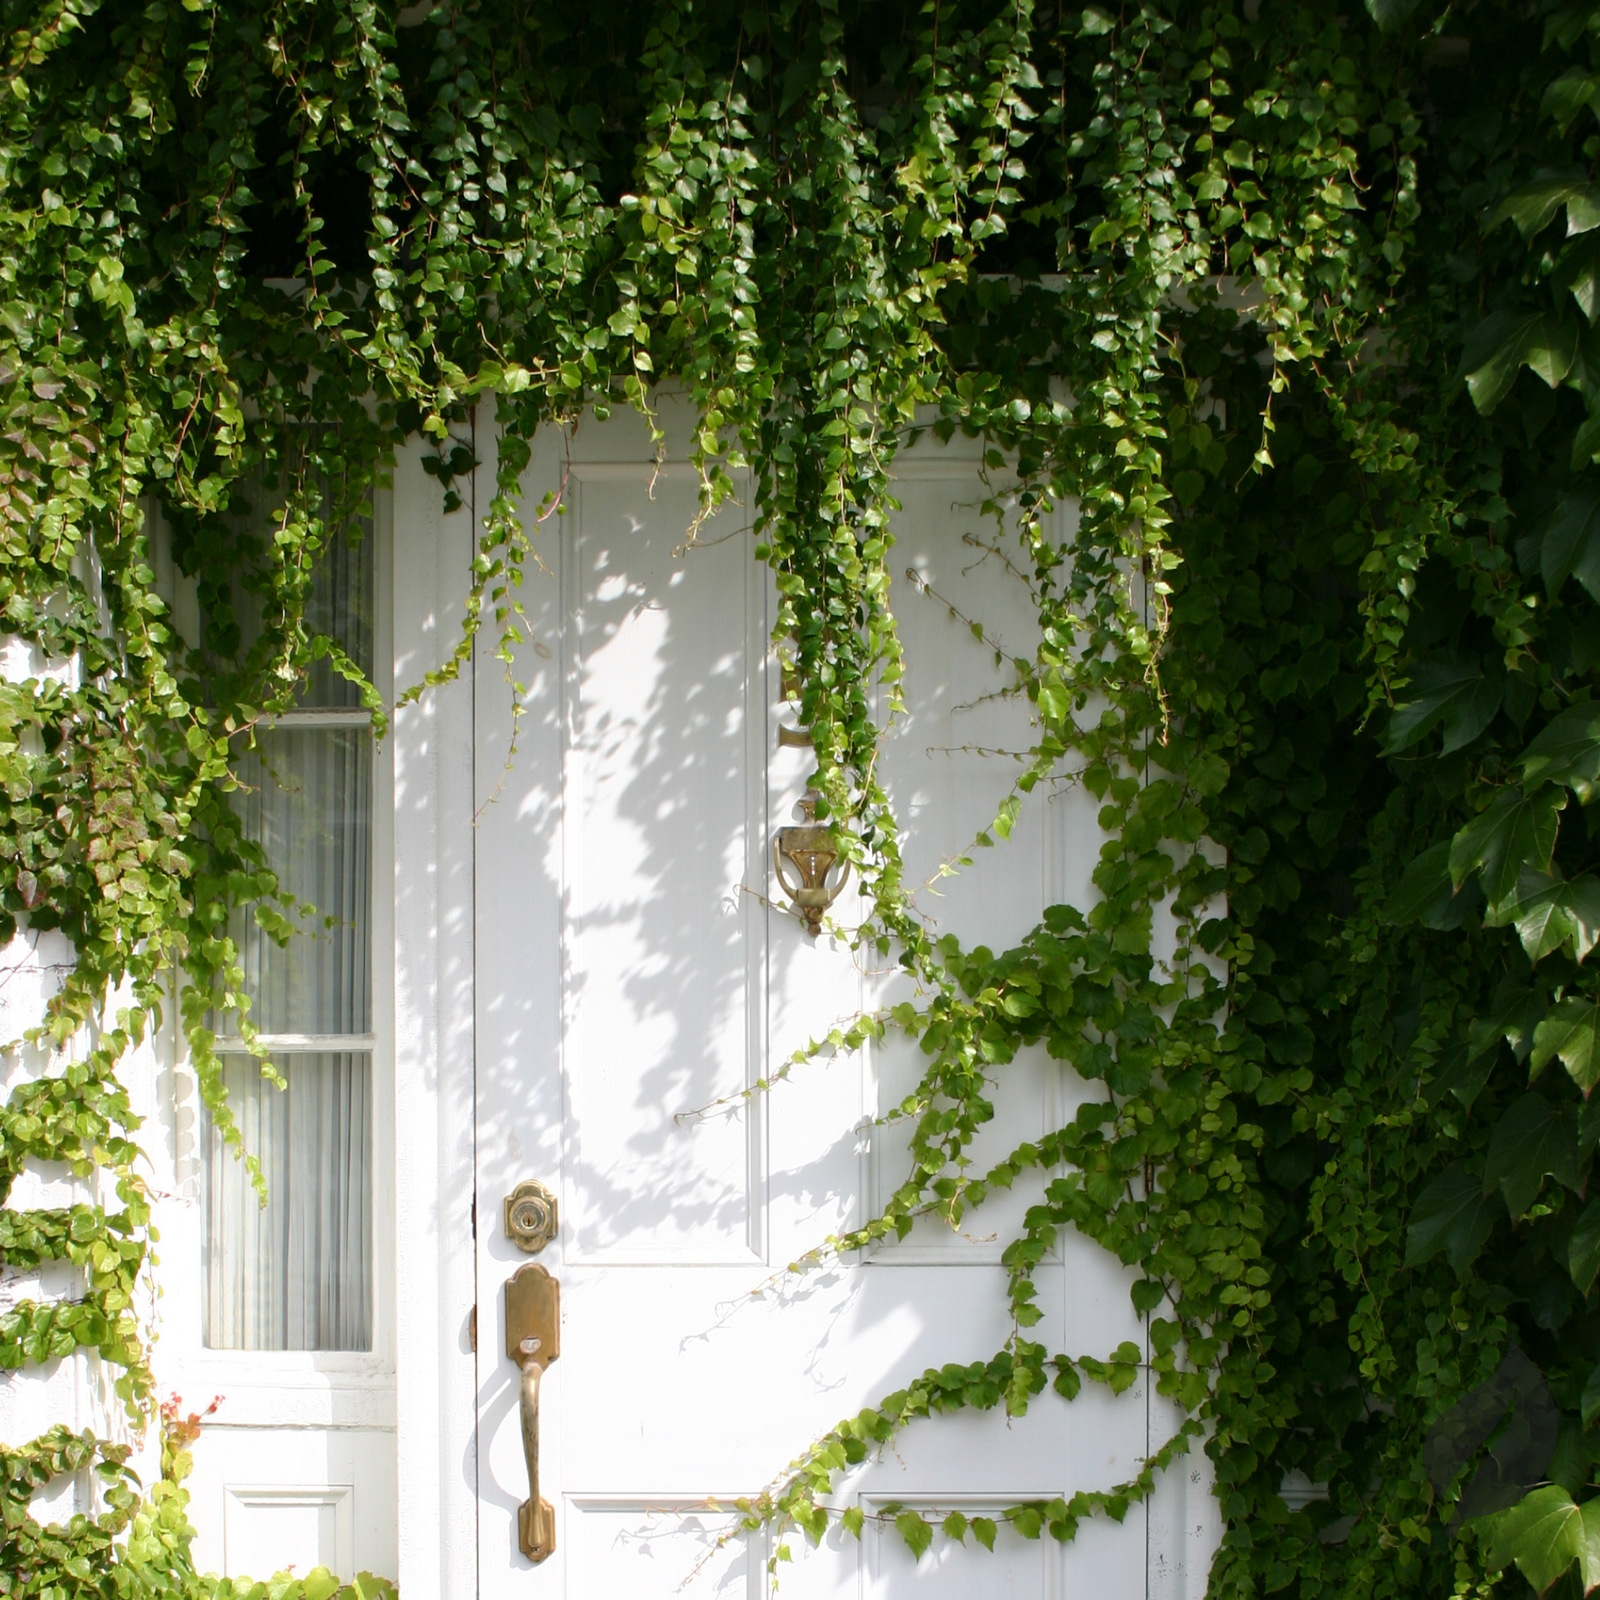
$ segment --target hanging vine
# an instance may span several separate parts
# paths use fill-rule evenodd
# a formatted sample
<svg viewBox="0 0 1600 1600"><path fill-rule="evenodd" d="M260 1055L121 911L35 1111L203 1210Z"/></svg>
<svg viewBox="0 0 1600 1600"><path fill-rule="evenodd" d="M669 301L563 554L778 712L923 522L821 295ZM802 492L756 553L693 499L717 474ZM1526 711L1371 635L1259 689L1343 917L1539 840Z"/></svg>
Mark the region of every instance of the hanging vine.
<svg viewBox="0 0 1600 1600"><path fill-rule="evenodd" d="M77 955L33 1042L54 1061L0 1109L3 1188L31 1163L67 1162L101 1198L63 1211L0 1209L0 1260L76 1263L86 1294L0 1314L0 1367L97 1350L137 1425L154 1403L134 1294L154 1243L123 1063L174 1004L212 1116L237 1145L210 1030L226 1011L253 1042L232 918L244 906L288 939L274 875L229 805L237 761L320 661L378 695L307 610L319 561L358 532L403 440L421 434L446 501L475 462L450 425L494 406L496 493L480 518L461 641L402 701L496 651L520 715L521 594L551 512L520 498L535 431L686 388L705 515L750 471L759 544L780 596L775 637L815 750L818 806L868 890L857 942L904 969L919 996L800 1051L764 1085L895 1029L921 1045L907 1176L878 1217L813 1255L849 1254L929 1217L955 1226L1031 1167L1048 1181L1003 1259L1013 1335L843 1421L741 1510L785 1541L862 1519L838 1494L848 1469L933 1411L1041 1406L1138 1381L1144 1351L1056 1351L1037 1341L1034 1269L1068 1227L1135 1267L1152 1382L1188 1419L1131 1480L982 1517L895 1514L905 1539L1073 1536L1085 1517L1122 1518L1185 1450L1211 1457L1225 1530L1209 1592L1423 1596L1599 1587L1600 1201L1586 1195L1598 1134L1600 892L1589 807L1600 779L1600 243L1600 12L1579 0L1041 6L1032 0L443 2L428 13L363 0L0 0L0 606L33 674L0 684L0 937L60 929ZM919 428L984 439L995 541L1037 602L1039 647L1012 666L1036 739L984 845L1064 775L1097 796L1104 835L1092 905L1055 907L1016 949L998 954L933 937L902 880L899 828L876 761L904 671L890 600L894 461ZM179 1426L164 1481L141 1496L120 1445L60 1430L4 1452L3 1594L206 1593L189 1560ZM1102 1090L1066 1123L980 1172L969 1154L1017 1052L1039 1045ZM93 1467L101 1511L47 1528L28 1509L36 1486ZM185 639L156 582L155 521L201 598L202 636ZM1290 1471L1327 1490L1297 1511L1279 1493ZM1151 954L1157 916L1177 928L1172 958Z"/></svg>

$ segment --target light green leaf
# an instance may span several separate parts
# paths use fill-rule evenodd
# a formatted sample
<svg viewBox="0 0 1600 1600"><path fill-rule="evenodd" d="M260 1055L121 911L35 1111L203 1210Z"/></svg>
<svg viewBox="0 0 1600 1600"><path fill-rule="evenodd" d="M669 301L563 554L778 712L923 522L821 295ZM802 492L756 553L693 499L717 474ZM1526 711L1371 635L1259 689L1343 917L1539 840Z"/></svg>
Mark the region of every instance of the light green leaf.
<svg viewBox="0 0 1600 1600"><path fill-rule="evenodd" d="M1530 1066L1530 1075L1537 1075L1553 1057L1558 1056L1586 1097L1600 1078L1600 998L1585 996L1568 996L1536 1028Z"/></svg>
<svg viewBox="0 0 1600 1600"><path fill-rule="evenodd" d="M1468 338L1460 370L1478 412L1489 416L1509 392L1522 365L1527 365L1552 388L1558 386L1577 355L1579 327L1575 321L1548 313L1503 311L1491 314Z"/></svg>
<svg viewBox="0 0 1600 1600"><path fill-rule="evenodd" d="M975 1539L988 1550L993 1551L998 1526L994 1520L983 1517L974 1517L971 1521L971 1526Z"/></svg>
<svg viewBox="0 0 1600 1600"><path fill-rule="evenodd" d="M913 1511L900 1511L895 1518L895 1526L918 1561L932 1542L932 1528L925 1518Z"/></svg>
<svg viewBox="0 0 1600 1600"><path fill-rule="evenodd" d="M1489 910L1484 919L1486 926L1502 926L1514 922L1529 960L1535 963L1562 946L1570 943L1575 959L1581 963L1600 939L1600 881L1589 874L1571 882L1530 868L1523 871L1514 894Z"/></svg>
<svg viewBox="0 0 1600 1600"><path fill-rule="evenodd" d="M1574 575L1590 594L1600 597L1600 496L1590 487L1580 487L1563 495L1546 530L1541 549L1541 571L1548 593L1553 597L1558 593L1569 575Z"/></svg>
<svg viewBox="0 0 1600 1600"><path fill-rule="evenodd" d="M1576 1120L1569 1106L1554 1104L1539 1093L1530 1092L1517 1099L1501 1118L1492 1135L1483 1178L1484 1192L1500 1189L1513 1220L1522 1217L1537 1196L1547 1174L1571 1189L1577 1185L1578 1161Z"/></svg>
<svg viewBox="0 0 1600 1600"><path fill-rule="evenodd" d="M1551 721L1524 751L1521 761L1524 783L1529 787L1545 783L1563 784L1573 789L1582 804L1588 804L1600 779L1600 702L1585 702L1567 708Z"/></svg>
<svg viewBox="0 0 1600 1600"><path fill-rule="evenodd" d="M1558 827L1558 815L1567 798L1559 789L1543 788L1530 795L1515 789L1504 790L1492 804L1452 838L1449 860L1452 877L1458 888L1473 871L1481 869L1485 898L1491 906L1505 899L1513 890L1524 868L1530 865L1545 872L1549 869Z"/></svg>
<svg viewBox="0 0 1600 1600"><path fill-rule="evenodd" d="M1494 668L1487 674L1476 664L1424 662L1412 670L1407 700L1396 707L1390 722L1384 754L1396 754L1422 739L1436 724L1441 724L1444 737L1441 754L1449 754L1475 739L1488 726L1501 703L1504 687L1504 673Z"/></svg>
<svg viewBox="0 0 1600 1600"><path fill-rule="evenodd" d="M1464 1272L1485 1245L1501 1210L1499 1195L1486 1195L1482 1182L1456 1165L1427 1185L1412 1206L1407 1234L1406 1267L1423 1264L1443 1249L1457 1273Z"/></svg>
<svg viewBox="0 0 1600 1600"><path fill-rule="evenodd" d="M1567 1491L1551 1484L1535 1490L1496 1519L1486 1555L1487 1565L1498 1570L1514 1563L1533 1587L1542 1594L1575 1561L1586 1561L1585 1521Z"/></svg>
<svg viewBox="0 0 1600 1600"><path fill-rule="evenodd" d="M1397 28L1416 10L1419 0L1365 0L1367 10L1382 31L1391 32Z"/></svg>

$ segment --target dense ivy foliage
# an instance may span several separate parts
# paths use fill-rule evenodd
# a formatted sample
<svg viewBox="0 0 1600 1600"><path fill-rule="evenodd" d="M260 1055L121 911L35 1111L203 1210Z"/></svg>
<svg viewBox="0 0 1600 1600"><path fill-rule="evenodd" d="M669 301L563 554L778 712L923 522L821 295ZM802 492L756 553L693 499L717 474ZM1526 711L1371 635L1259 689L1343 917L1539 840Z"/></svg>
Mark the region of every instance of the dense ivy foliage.
<svg viewBox="0 0 1600 1600"><path fill-rule="evenodd" d="M1190 1420L1133 1480L1003 1513L1025 1535L1070 1539L1086 1515L1122 1516L1184 1449L1210 1454L1226 1529L1213 1594L1459 1595L1599 1585L1600 1199L1589 1199L1600 1075L1600 888L1590 806L1600 782L1600 12L1579 0L1511 4L1309 0L1041 9L1029 0L458 2L401 12L368 0L0 0L0 604L35 673L0 687L0 932L63 929L78 965L42 1023L54 1069L14 1090L0 1116L6 1186L29 1161L102 1171L107 1205L0 1215L5 1260L79 1262L88 1293L71 1307L22 1303L0 1319L0 1366L87 1346L118 1367L135 1417L152 1404L132 1295L150 1236L121 1064L174 994L208 1101L227 1128L209 1019L242 1001L230 916L245 903L291 937L272 876L229 809L230 767L314 668L361 675L308 617L318 559L357 533L399 441L420 431L445 496L474 462L449 425L492 402L500 429L462 643L430 683L465 667L481 629L516 686L523 574L552 505L520 503L533 430L685 385L702 418L695 454L707 512L752 473L760 538L782 599L775 639L815 746L820 804L871 891L860 939L903 965L922 997L798 1055L901 1028L922 1042L927 1073L908 1107L915 1166L880 1218L817 1252L854 1251L929 1214L957 1222L1031 1166L1049 1183L1005 1257L1015 1335L845 1421L744 1509L782 1532L861 1523L833 1496L847 1467L928 1412L1069 1402L1086 1380L1129 1389L1144 1351L1055 1352L1037 1342L1032 1270L1067 1226L1138 1268L1151 1378ZM1081 781L1103 804L1095 904L1057 907L1019 948L999 954L932 939L902 887L897 821L876 773L875 685L901 681L889 585L894 456L918 425L988 439L996 533L1039 610L1040 647L1013 665L1038 741L985 843L998 846L1045 780ZM138 1500L116 1447L56 1431L5 1456L6 1595L195 1591L178 1487ZM1069 1123L980 1173L967 1154L1019 1049L1039 1044L1104 1089ZM101 1515L44 1530L26 1510L34 1485L93 1463L106 1482ZM204 637L181 639L153 575L156 508L177 566L198 584ZM993 1542L997 1521L950 1513L939 1535ZM1278 1491L1293 1470L1328 1490L1296 1512ZM1079 517L1062 545L1043 513L1072 498ZM896 1520L919 1553L936 1529L908 1510ZM1176 954L1151 955L1158 914L1176 925Z"/></svg>

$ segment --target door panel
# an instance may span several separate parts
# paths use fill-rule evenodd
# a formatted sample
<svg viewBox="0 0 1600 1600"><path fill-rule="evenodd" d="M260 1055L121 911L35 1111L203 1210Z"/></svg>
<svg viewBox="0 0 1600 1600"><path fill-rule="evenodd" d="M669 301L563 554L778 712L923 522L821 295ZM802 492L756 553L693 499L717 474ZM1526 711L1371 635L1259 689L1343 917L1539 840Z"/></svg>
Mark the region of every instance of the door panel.
<svg viewBox="0 0 1600 1600"><path fill-rule="evenodd" d="M741 1096L809 1040L901 991L839 943L808 939L772 884L769 842L802 793L810 756L776 742L794 707L781 703L769 649L771 599L742 505L728 505L683 549L696 501L694 474L671 462L657 470L646 429L632 416L537 440L524 504L565 483L565 515L545 521L536 542L546 567L524 590L533 636L516 669L530 692L518 755L508 771L509 698L495 661L476 670L476 1009L479 1585L486 1600L545 1595L591 1600L676 1593L753 1596L767 1593L765 1536L718 1545L730 1523L705 1502L760 1492L815 1435L932 1365L986 1358L1008 1337L999 1252L1043 1176L973 1216L964 1237L921 1226L905 1242L791 1277L785 1264L877 1208L905 1170L905 1133L870 1123L916 1082L921 1054L900 1046L804 1063L766 1099ZM1031 653L1036 624L1025 586L980 544L978 458L958 443L903 462L896 572L908 664L908 716L884 750L883 770L909 827L909 871L919 883L989 823L1017 765L967 746L1026 749L1029 719L967 623L977 619L1012 653ZM1136 1472L1149 1436L1143 1383L1121 1396L1042 1397L1026 1418L968 1414L915 1425L844 1487L867 1511L893 1499L970 1510L1109 1485ZM862 1542L834 1534L783 1568L783 1592L806 1598L998 1593L1043 1600L1096 1585L1120 1596L1144 1591L1145 1512L1134 1507L1122 1527L1087 1527L1072 1548L1003 1538L994 1554L936 1546L920 1565L872 1522ZM966 941L1012 942L1064 893L1083 905L1099 841L1092 800L1073 789L1029 799L1011 842L984 853L977 872L931 884L918 903ZM556 1552L535 1567L517 1549L517 1507L528 1495L515 1367L504 1352L504 1283L526 1260L502 1231L501 1200L523 1178L539 1178L560 1196L561 1230L537 1259L562 1285L561 1349L539 1385L540 1494L555 1509ZM1052 1350L1101 1355L1143 1332L1127 1298L1128 1272L1096 1246L1070 1235L1039 1273L1040 1336ZM980 1161L1058 1124L1091 1089L1038 1051L999 1071ZM689 436L686 408L663 402L670 454L681 462ZM858 915L848 890L834 909L847 926Z"/></svg>
<svg viewBox="0 0 1600 1600"><path fill-rule="evenodd" d="M766 622L745 537L723 537L675 556L697 507L694 477L640 466L575 467L560 556L568 606L562 620L566 675L563 973L568 1259L617 1264L759 1262L763 1245L759 1121L738 1100L759 1074L763 1042L763 918L736 888L752 876L751 839L765 806L762 725ZM675 1124L676 1112L730 1101L724 1113ZM711 527L742 518L742 508L729 507Z"/></svg>

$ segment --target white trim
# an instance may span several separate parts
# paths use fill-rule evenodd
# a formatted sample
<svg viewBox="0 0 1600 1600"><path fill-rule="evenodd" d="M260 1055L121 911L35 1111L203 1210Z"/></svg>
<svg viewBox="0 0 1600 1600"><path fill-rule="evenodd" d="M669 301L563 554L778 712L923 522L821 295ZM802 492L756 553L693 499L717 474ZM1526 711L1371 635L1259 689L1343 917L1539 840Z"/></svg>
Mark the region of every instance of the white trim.
<svg viewBox="0 0 1600 1600"><path fill-rule="evenodd" d="M352 1526L354 1485L254 1486L228 1484L224 1491L223 1539L224 1561L229 1576L237 1576L236 1546L241 1537L240 1519L253 1510L332 1507L334 1513L334 1561L330 1564L338 1578L347 1579L354 1577Z"/></svg>
<svg viewBox="0 0 1600 1600"><path fill-rule="evenodd" d="M872 1600L881 1593L883 1541L901 1538L891 1520L881 1520L888 1506L922 1513L932 1522L951 1510L960 1510L969 1517L991 1515L1007 1531L1001 1517L1006 1507L1020 1502L1055 1499L1063 1493L1059 1487L1047 1489L1026 1489L1011 1493L975 1493L955 1491L948 1495L921 1493L910 1494L864 1493L859 1496L859 1507L869 1518L858 1546L858 1581L862 1600ZM1043 1589L1039 1600L1065 1600L1065 1561L1062 1556L1066 1548L1044 1530L1036 1540L1024 1542L1013 1532L1009 1536L1021 1554L1037 1554L1042 1564ZM998 1545L995 1553L979 1552L980 1560L993 1561L1000 1557ZM936 1531L935 1550L944 1536Z"/></svg>
<svg viewBox="0 0 1600 1600"><path fill-rule="evenodd" d="M371 1063L372 1147L372 1346L366 1351L268 1351L207 1348L203 1342L204 1288L201 1186L203 1115L196 1076L180 1028L171 1029L174 1067L165 1094L177 1208L159 1218L166 1261L187 1261L192 1269L164 1283L163 1339L159 1363L161 1383L193 1403L217 1394L222 1404L206 1429L352 1427L383 1430L395 1427L396 1356L394 1103L392 1034L393 978L382 955L393 946L391 881L393 778L389 747L380 743L374 751L371 844L372 1033L357 1035L263 1035L266 1049L279 1054L328 1053L366 1055ZM374 683L380 693L388 693L392 499L381 491L374 501ZM287 713L277 721L301 725L371 727L367 711ZM220 1036L212 1044L217 1055L235 1058L249 1049L238 1037Z"/></svg>
<svg viewBox="0 0 1600 1600"><path fill-rule="evenodd" d="M374 1034L320 1034L300 1033L264 1034L256 1035L256 1047L273 1054L370 1054L378 1049L378 1036ZM378 1012L378 967L383 966L382 954L390 948L387 938L378 943L378 933L387 920L387 907L383 906L381 894L377 894L373 915L374 929L374 1010ZM213 1048L216 1054L253 1054L257 1051L238 1036L226 1035L215 1038ZM378 876L378 862L374 861L374 877ZM375 890L383 888L384 884L374 883Z"/></svg>
<svg viewBox="0 0 1600 1600"><path fill-rule="evenodd" d="M261 717L258 727L264 731L310 727L321 728L369 728L372 722L372 714L364 709L332 708L304 708ZM385 564L381 550L379 556L379 569L375 576L377 591L381 595ZM375 670L381 674L380 658L375 642ZM379 631L385 631L380 618Z"/></svg>
<svg viewBox="0 0 1600 1600"><path fill-rule="evenodd" d="M472 687L469 669L457 683L441 685L396 713L391 738L394 766L394 1107L398 1110L393 1218L400 1249L394 1283L404 1314L397 1331L399 1578L402 1593L461 1596L477 1591L476 1380L467 1324L477 1295L471 1212L474 1192L473 856ZM438 489L421 469L422 445L414 440L397 453L393 495L393 681L407 687L448 659L461 633L465 583L475 542L471 510L442 516Z"/></svg>

